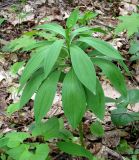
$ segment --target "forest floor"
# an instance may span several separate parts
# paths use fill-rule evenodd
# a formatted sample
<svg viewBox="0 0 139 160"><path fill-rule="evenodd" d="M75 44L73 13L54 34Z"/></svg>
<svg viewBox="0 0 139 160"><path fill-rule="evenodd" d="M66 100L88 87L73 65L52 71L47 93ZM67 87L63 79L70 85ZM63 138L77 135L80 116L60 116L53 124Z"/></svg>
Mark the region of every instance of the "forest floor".
<svg viewBox="0 0 139 160"><path fill-rule="evenodd" d="M124 0L119 2L115 0L111 1L103 0L93 0L95 1L87 0L76 0L71 3L63 0L48 0L47 4L44 0L29 0L26 2L20 2L17 0L8 1L10 0L2 0L0 3L0 17L7 19L0 26L0 48L1 48L11 40L18 37L27 31L31 31L33 27L46 21L52 22L57 22L65 27L65 21L68 16L73 9L78 6L81 12L88 10L96 12L99 14L97 18L91 21L91 25L101 27L109 32L106 34L95 34L95 36L107 41L110 43L122 53L122 55L126 60L126 64L133 75L132 79L123 71L126 78L126 82L129 88L139 88L139 61L129 61L130 55L128 52L129 48L129 42L125 33L119 35L114 37L113 35L113 31L118 22L117 16L124 15L134 12L139 12L137 8L139 4L138 0ZM28 131L28 126L34 121L33 106L33 97L25 107L21 110L13 114L9 117L6 112L7 108L10 104L15 103L19 101L20 95L17 94L17 90L19 86L19 79L21 72L20 70L17 75L12 73L12 65L17 62L23 61L27 61L29 57L29 53L3 53L1 49L0 50L0 133L6 133L12 130L23 131ZM118 128L113 125L111 121L110 114L111 110L115 108L114 104L110 104L106 106L107 110L103 124L105 131L105 136L101 138L96 138L90 134L88 124L95 120L95 116L94 116L89 112L86 113L84 117L84 134L85 140L88 145L88 147L93 154L98 155L106 159L117 159L121 160L125 158L133 159L134 157L133 153L129 151L137 149L139 155L139 124L137 123L135 128L133 124ZM60 91L58 91L54 101L53 107L49 113L47 114L46 118L52 117L54 115L59 117L63 115L61 104L61 96ZM106 77L102 75L100 79L106 96L113 98L117 98L121 95L112 87ZM63 154L56 149L55 148L51 154L54 160L77 160L80 158L72 158L66 154ZM127 143L128 148L125 153L117 149L121 144L121 140L124 140L125 144ZM128 108L134 111L139 112L139 103Z"/></svg>

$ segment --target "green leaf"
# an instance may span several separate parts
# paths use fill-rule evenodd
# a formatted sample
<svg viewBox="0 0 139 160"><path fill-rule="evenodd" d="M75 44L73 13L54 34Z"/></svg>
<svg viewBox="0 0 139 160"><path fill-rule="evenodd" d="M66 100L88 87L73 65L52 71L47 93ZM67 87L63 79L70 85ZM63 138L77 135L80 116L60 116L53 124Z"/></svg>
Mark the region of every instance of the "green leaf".
<svg viewBox="0 0 139 160"><path fill-rule="evenodd" d="M121 143L117 146L116 150L121 154L133 154L133 148L129 145L128 144L126 140L125 139L121 139L120 142ZM137 160L137 159L136 158L136 160Z"/></svg>
<svg viewBox="0 0 139 160"><path fill-rule="evenodd" d="M85 157L91 160L92 158L93 160L93 155L90 153L92 152L90 152L81 146L77 144L70 142L60 142L57 144L59 149L64 152L70 154L74 156Z"/></svg>
<svg viewBox="0 0 139 160"><path fill-rule="evenodd" d="M139 102L139 89L132 89L128 91L129 102L130 104L134 104Z"/></svg>
<svg viewBox="0 0 139 160"><path fill-rule="evenodd" d="M3 50L8 52L9 51L15 52L16 51L20 49L24 51L28 51L32 49L37 47L37 41L33 38L29 36L24 35L19 38L15 39L11 41L5 46L4 46Z"/></svg>
<svg viewBox="0 0 139 160"><path fill-rule="evenodd" d="M20 68L23 67L23 66L25 62L23 61L21 62L17 62L12 65L10 69L10 70L13 74L17 74Z"/></svg>
<svg viewBox="0 0 139 160"><path fill-rule="evenodd" d="M92 47L94 48L104 55L105 55L112 58L116 59L120 59L123 60L123 59L119 52L113 47L108 43L100 39L96 38L87 37L83 37L78 40L79 41L84 42L88 44Z"/></svg>
<svg viewBox="0 0 139 160"><path fill-rule="evenodd" d="M125 108L128 104L132 104L130 105L135 104L139 102L139 89L130 89L132 90L128 90L127 93L127 97L124 97L122 96L117 99L117 106L125 106Z"/></svg>
<svg viewBox="0 0 139 160"><path fill-rule="evenodd" d="M128 75L129 76L131 76L131 74L128 68L124 62L123 60L118 60L118 61L121 66L126 72Z"/></svg>
<svg viewBox="0 0 139 160"><path fill-rule="evenodd" d="M139 53L138 53L135 55L131 56L130 60L133 61L139 60Z"/></svg>
<svg viewBox="0 0 139 160"><path fill-rule="evenodd" d="M70 15L68 19L67 20L66 25L68 28L72 28L77 22L79 15L79 10L77 9L75 9Z"/></svg>
<svg viewBox="0 0 139 160"><path fill-rule="evenodd" d="M26 144L22 144L22 145L17 146L19 147L13 148L7 151L7 154L12 158L15 160L29 160L32 154L28 151L29 147L30 146Z"/></svg>
<svg viewBox="0 0 139 160"><path fill-rule="evenodd" d="M8 140L8 138L6 137L2 137L4 138L0 138L0 148L4 148L2 147L7 146Z"/></svg>
<svg viewBox="0 0 139 160"><path fill-rule="evenodd" d="M79 22L80 23L82 24L80 25L86 25L90 20L95 18L95 17L99 14L91 11L86 11L81 17L80 15Z"/></svg>
<svg viewBox="0 0 139 160"><path fill-rule="evenodd" d="M44 60L44 68L45 76L46 78L51 71L53 67L56 62L56 60L57 60L59 55L64 41L62 40L61 40L54 42L50 47L48 52L47 53L47 54Z"/></svg>
<svg viewBox="0 0 139 160"><path fill-rule="evenodd" d="M137 13L132 13L132 15L119 16L121 17L117 18L121 21L118 25L115 30L115 33L118 34L118 33L123 31L126 30L127 32L128 37L129 37L135 33L139 31L139 22L138 24L139 18L139 14Z"/></svg>
<svg viewBox="0 0 139 160"><path fill-rule="evenodd" d="M83 84L86 88L88 88L91 92L95 93L96 91L96 76L95 69L93 65L93 64L90 59L82 49L77 46L72 46L70 49L71 59L74 71L78 78Z"/></svg>
<svg viewBox="0 0 139 160"><path fill-rule="evenodd" d="M65 35L65 31L62 26L59 25L55 23L50 23L46 24L43 24L36 27L36 29L42 29L47 30L53 32L54 32L63 36L63 37L67 37Z"/></svg>
<svg viewBox="0 0 139 160"><path fill-rule="evenodd" d="M60 72L58 71L54 71L56 72L51 73L49 77L45 80L44 81L37 92L36 96L35 97L34 106L34 110L35 118L36 122L42 121L41 120L46 114L49 110L53 102L53 98L54 100L57 84L60 76Z"/></svg>
<svg viewBox="0 0 139 160"><path fill-rule="evenodd" d="M109 97L105 97L105 103L116 103L116 99L111 98Z"/></svg>
<svg viewBox="0 0 139 160"><path fill-rule="evenodd" d="M111 62L107 60L96 58L95 58L92 60L94 64L101 68L103 72L108 78L111 82L112 84L115 88L117 90L124 96L126 97L127 95L127 91L125 81L123 76L118 68Z"/></svg>
<svg viewBox="0 0 139 160"><path fill-rule="evenodd" d="M69 141L70 138L70 140L74 138L74 137L70 131L64 128L62 129L60 129L59 134L57 138L64 139L62 140Z"/></svg>
<svg viewBox="0 0 139 160"><path fill-rule="evenodd" d="M87 31L91 30L93 28L89 27L82 27L80 28L79 28L75 30L72 32L71 33L71 41L78 35L79 35L84 32Z"/></svg>
<svg viewBox="0 0 139 160"><path fill-rule="evenodd" d="M129 52L130 54L134 54L133 55L138 53L139 51L139 42L137 41L132 41L130 45Z"/></svg>
<svg viewBox="0 0 139 160"><path fill-rule="evenodd" d="M44 57L46 57L48 49L48 48L46 49L41 51L33 54L33 55L28 62L24 70L20 79L20 84L23 86L26 82L36 70L40 68L42 61L43 63Z"/></svg>
<svg viewBox="0 0 139 160"><path fill-rule="evenodd" d="M62 99L63 107L65 115L67 118L69 122L72 126L74 128L76 128L81 120L85 112L86 108L86 102L85 93L82 85L78 79L77 78L73 70L71 70L66 76L63 83L62 92Z"/></svg>
<svg viewBox="0 0 139 160"><path fill-rule="evenodd" d="M35 72L31 78L27 83L22 93L22 95L20 99L20 108L21 108L28 102L35 92L36 90L37 92L37 90L41 84L44 79L44 74L42 74L42 71L41 73L39 69L37 72Z"/></svg>
<svg viewBox="0 0 139 160"><path fill-rule="evenodd" d="M36 150L35 154L31 156L29 160L46 160L47 157L49 153L49 149L48 144L40 144L36 146Z"/></svg>
<svg viewBox="0 0 139 160"><path fill-rule="evenodd" d="M83 50L85 51L89 46L89 45L83 42L76 41L78 42L74 43Z"/></svg>
<svg viewBox="0 0 139 160"><path fill-rule="evenodd" d="M106 30L105 30L100 27L95 27L97 28L92 28L93 33L94 32L97 32L105 34L107 34Z"/></svg>
<svg viewBox="0 0 139 160"><path fill-rule="evenodd" d="M91 92L88 90L86 90L87 102L87 104L90 110L94 112L93 113L100 119L103 120L105 112L105 99L103 90L101 85L99 81L100 80L97 80L96 91L96 95L95 95Z"/></svg>
<svg viewBox="0 0 139 160"><path fill-rule="evenodd" d="M18 146L19 144L23 142L23 140L24 140L30 137L30 134L23 132L10 132L12 133L7 133L5 137L8 138L9 138L7 145L9 148L13 148Z"/></svg>
<svg viewBox="0 0 139 160"><path fill-rule="evenodd" d="M135 112L128 112L126 108L122 107L118 107L117 109L113 110L112 110L111 114L111 118L113 123L118 126L122 126L127 125L127 124L132 122L136 120L139 120L139 113Z"/></svg>
<svg viewBox="0 0 139 160"><path fill-rule="evenodd" d="M90 127L91 133L96 136L98 137L102 137L104 134L104 130L102 125L99 121L95 121L97 122L92 123Z"/></svg>
<svg viewBox="0 0 139 160"><path fill-rule="evenodd" d="M5 18L0 18L0 26L5 20Z"/></svg>
<svg viewBox="0 0 139 160"><path fill-rule="evenodd" d="M42 122L34 125L32 131L32 135L35 136L44 136L45 140L47 140L58 137L59 134L59 130L60 128L58 119L55 117L50 118L48 121L47 121L44 123Z"/></svg>
<svg viewBox="0 0 139 160"><path fill-rule="evenodd" d="M12 114L20 109L20 103L18 101L17 103L11 104L8 106L7 111L6 111L9 116L12 115Z"/></svg>

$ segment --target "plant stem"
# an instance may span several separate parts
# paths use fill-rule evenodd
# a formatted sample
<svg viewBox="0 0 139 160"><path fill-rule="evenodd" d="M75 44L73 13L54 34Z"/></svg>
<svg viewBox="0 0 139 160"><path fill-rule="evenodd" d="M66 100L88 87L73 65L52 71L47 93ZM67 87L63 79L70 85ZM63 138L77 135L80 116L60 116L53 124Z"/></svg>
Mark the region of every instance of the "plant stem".
<svg viewBox="0 0 139 160"><path fill-rule="evenodd" d="M70 29L66 29L66 43L69 55L70 55Z"/></svg>
<svg viewBox="0 0 139 160"><path fill-rule="evenodd" d="M80 143L84 148L85 144L84 146L83 134L83 131L82 120L79 125L79 133L80 139Z"/></svg>

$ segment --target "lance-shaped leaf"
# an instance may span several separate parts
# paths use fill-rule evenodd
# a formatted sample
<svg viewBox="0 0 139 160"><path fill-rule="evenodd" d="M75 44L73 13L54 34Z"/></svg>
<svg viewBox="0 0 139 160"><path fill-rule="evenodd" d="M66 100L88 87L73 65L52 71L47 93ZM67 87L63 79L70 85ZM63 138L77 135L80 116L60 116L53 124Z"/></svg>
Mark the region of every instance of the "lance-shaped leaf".
<svg viewBox="0 0 139 160"><path fill-rule="evenodd" d="M95 95L87 89L86 90L87 104L90 110L94 112L93 113L100 119L103 120L105 111L105 99L103 90L101 85L99 81L100 80L97 80L96 91L96 95Z"/></svg>
<svg viewBox="0 0 139 160"><path fill-rule="evenodd" d="M21 86L25 86L24 85L26 82L36 70L40 68L41 67L40 63L41 64L44 58L47 54L48 48L44 50L39 51L41 52L34 53L30 60L28 62L24 70L20 79L20 82Z"/></svg>
<svg viewBox="0 0 139 160"><path fill-rule="evenodd" d="M86 88L88 88L91 92L95 93L96 91L96 76L95 69L93 65L93 64L90 59L87 55L82 49L77 46L72 46L70 49L71 59L74 71L78 78Z"/></svg>
<svg viewBox="0 0 139 160"><path fill-rule="evenodd" d="M36 27L36 29L43 29L49 31L54 32L63 36L63 37L67 37L65 35L65 31L62 26L59 25L55 23L49 23L47 24L43 24Z"/></svg>
<svg viewBox="0 0 139 160"><path fill-rule="evenodd" d="M86 31L88 31L92 29L91 27L82 27L80 28L79 28L75 30L71 33L71 42L74 38L75 37L80 34Z"/></svg>
<svg viewBox="0 0 139 160"><path fill-rule="evenodd" d="M79 15L79 10L77 9L75 9L70 15L68 19L67 20L66 25L68 28L72 28L76 23L78 19Z"/></svg>
<svg viewBox="0 0 139 160"><path fill-rule="evenodd" d="M77 144L70 142L60 142L57 144L59 149L64 152L72 155L73 156L85 157L89 159L89 160L93 160L94 156L90 153L92 152L90 152L81 146Z"/></svg>
<svg viewBox="0 0 139 160"><path fill-rule="evenodd" d="M79 41L84 42L88 44L92 47L94 48L104 55L105 55L112 58L117 59L123 59L119 52L113 47L111 45L104 41L100 39L96 38L87 37L83 37L79 39Z"/></svg>
<svg viewBox="0 0 139 160"><path fill-rule="evenodd" d="M35 118L36 122L40 122L40 121L46 114L49 110L51 106L52 105L56 90L58 79L59 81L60 72L58 71L53 72L45 81L44 79L44 81L38 90L38 91L35 97L34 106L34 110Z"/></svg>
<svg viewBox="0 0 139 160"><path fill-rule="evenodd" d="M62 46L64 42L63 40L59 40L59 41L54 42L50 47L48 52L45 58L44 63L44 67L45 77L49 76L48 75L51 71L57 60L61 50Z"/></svg>
<svg viewBox="0 0 139 160"><path fill-rule="evenodd" d="M64 112L69 122L72 126L74 128L76 128L81 120L85 112L86 108L86 102L85 93L82 85L75 74L73 70L73 68L66 76L63 83L62 92L62 100Z"/></svg>
<svg viewBox="0 0 139 160"><path fill-rule="evenodd" d="M31 78L27 83L22 93L22 95L20 101L20 108L22 108L29 100L32 96L37 90L41 84L44 78L44 74L39 70L36 72L35 72Z"/></svg>
<svg viewBox="0 0 139 160"><path fill-rule="evenodd" d="M108 78L111 82L113 86L114 86L116 90L120 92L122 95L126 97L127 96L127 92L126 85L124 78L119 69L111 62L107 60L96 58L92 60L94 64L95 64L102 69L103 72Z"/></svg>

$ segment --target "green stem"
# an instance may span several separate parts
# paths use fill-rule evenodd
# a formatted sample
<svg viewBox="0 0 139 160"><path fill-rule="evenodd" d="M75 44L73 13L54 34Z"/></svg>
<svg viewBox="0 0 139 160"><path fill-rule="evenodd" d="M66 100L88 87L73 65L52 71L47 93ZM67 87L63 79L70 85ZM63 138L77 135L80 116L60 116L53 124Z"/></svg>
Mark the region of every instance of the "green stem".
<svg viewBox="0 0 139 160"><path fill-rule="evenodd" d="M79 125L79 130L80 142L83 147L86 146L84 144L83 135L83 131L82 120Z"/></svg>
<svg viewBox="0 0 139 160"><path fill-rule="evenodd" d="M69 54L70 56L70 29L66 29L66 43Z"/></svg>

